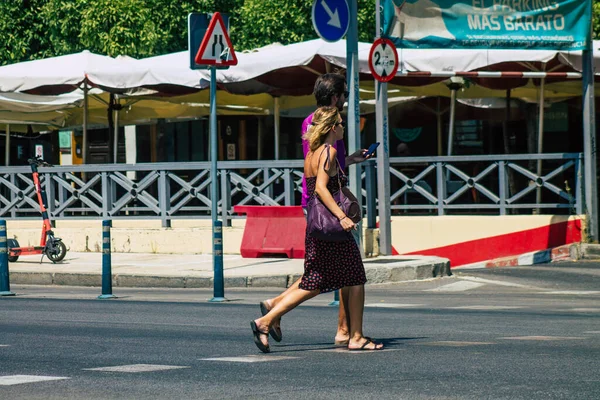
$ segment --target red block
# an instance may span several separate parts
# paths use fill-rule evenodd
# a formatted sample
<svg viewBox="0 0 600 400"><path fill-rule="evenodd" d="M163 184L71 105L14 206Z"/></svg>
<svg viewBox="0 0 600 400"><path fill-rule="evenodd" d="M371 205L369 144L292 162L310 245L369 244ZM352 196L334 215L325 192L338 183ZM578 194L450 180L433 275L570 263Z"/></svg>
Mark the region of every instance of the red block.
<svg viewBox="0 0 600 400"><path fill-rule="evenodd" d="M243 258L256 258L268 254L285 254L290 258L305 258L305 242L306 220L301 206L234 206L234 212L238 214L246 214L247 218L240 251Z"/></svg>

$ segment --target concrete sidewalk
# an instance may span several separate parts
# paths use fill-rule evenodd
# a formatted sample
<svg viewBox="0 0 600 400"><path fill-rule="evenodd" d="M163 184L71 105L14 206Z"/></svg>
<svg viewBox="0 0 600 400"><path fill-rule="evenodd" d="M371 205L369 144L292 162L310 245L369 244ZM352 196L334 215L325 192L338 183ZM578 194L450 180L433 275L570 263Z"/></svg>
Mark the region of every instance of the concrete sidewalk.
<svg viewBox="0 0 600 400"><path fill-rule="evenodd" d="M212 255L179 254L114 253L111 257L113 287L209 288L213 286ZM15 284L86 286L101 286L102 268L102 253L69 252L62 263L54 264L46 258L40 263L41 256L21 256L17 262L9 263L10 283ZM303 272L304 259L270 258L245 259L238 255L224 255L225 287L270 287L285 288L292 284ZM425 279L450 275L450 263L448 259L428 256L383 256L363 260L369 284L389 283L403 281Z"/></svg>

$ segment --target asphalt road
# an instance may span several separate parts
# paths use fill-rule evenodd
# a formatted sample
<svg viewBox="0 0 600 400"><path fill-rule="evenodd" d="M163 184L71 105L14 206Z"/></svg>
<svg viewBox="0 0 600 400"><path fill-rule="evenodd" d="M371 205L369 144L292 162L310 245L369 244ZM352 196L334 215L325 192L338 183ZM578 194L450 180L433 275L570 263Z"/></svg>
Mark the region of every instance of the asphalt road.
<svg viewBox="0 0 600 400"><path fill-rule="evenodd" d="M386 343L386 351L354 353L332 347L337 309L328 305L333 295L321 295L283 317L283 342L272 344L272 354L262 355L253 344L248 322L259 314L258 301L276 292L261 290L226 290L226 296L232 301L222 304L208 303L212 292L204 290L119 289L116 300L97 300L98 288L11 286L19 296L0 298L0 399L260 399L595 399L600 398L600 263L575 263L487 270L457 271L451 278L367 287L365 333Z"/></svg>

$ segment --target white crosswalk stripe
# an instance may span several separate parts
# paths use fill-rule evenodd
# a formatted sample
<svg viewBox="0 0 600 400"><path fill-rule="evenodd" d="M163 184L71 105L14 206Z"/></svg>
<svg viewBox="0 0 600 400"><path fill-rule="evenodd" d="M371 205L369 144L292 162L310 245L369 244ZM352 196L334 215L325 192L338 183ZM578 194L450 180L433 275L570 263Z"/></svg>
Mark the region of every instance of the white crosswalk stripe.
<svg viewBox="0 0 600 400"><path fill-rule="evenodd" d="M366 304L365 307L380 308L402 308L421 307L425 305L423 304L408 304L388 303L374 303L370 304Z"/></svg>
<svg viewBox="0 0 600 400"><path fill-rule="evenodd" d="M435 342L428 342L414 343L414 345L440 346L457 347L477 346L480 345L491 345L496 343L490 342L479 342L457 341L437 341Z"/></svg>
<svg viewBox="0 0 600 400"><path fill-rule="evenodd" d="M9 376L0 376L0 386L5 386L21 384L30 383L49 381L71 379L68 377L48 376L26 375L11 375Z"/></svg>
<svg viewBox="0 0 600 400"><path fill-rule="evenodd" d="M248 355L250 356L230 357L225 357L203 358L198 360L205 361L209 361L232 362L246 363L265 362L277 361L295 359L299 357L281 356L257 355Z"/></svg>
<svg viewBox="0 0 600 400"><path fill-rule="evenodd" d="M518 306L502 306L480 305L472 305L470 306L464 306L448 307L445 308L449 309L454 309L475 310L499 310L520 309L524 307Z"/></svg>
<svg viewBox="0 0 600 400"><path fill-rule="evenodd" d="M309 351L316 352L338 353L351 354L370 354L403 350L404 349L392 348L385 348L381 350L348 350L348 348L344 346L334 348L320 349L311 350Z"/></svg>
<svg viewBox="0 0 600 400"><path fill-rule="evenodd" d="M110 372L115 372L136 373L169 370L177 369L190 368L189 366L160 365L146 364L134 364L130 365L112 366L107 367L91 368L84 368L83 370L93 371Z"/></svg>
<svg viewBox="0 0 600 400"><path fill-rule="evenodd" d="M9 347L9 345L4 344L0 344L0 347Z"/></svg>
<svg viewBox="0 0 600 400"><path fill-rule="evenodd" d="M515 337L502 337L498 339L513 340L538 341L550 341L571 340L579 340L586 339L588 338L580 337L570 337L550 336L519 336Z"/></svg>
<svg viewBox="0 0 600 400"><path fill-rule="evenodd" d="M459 277L460 280L474 282L485 284L491 284L499 286L509 287L522 288L535 289L542 290L539 288L534 286L528 285L519 284L510 282L494 280L476 277Z"/></svg>
<svg viewBox="0 0 600 400"><path fill-rule="evenodd" d="M571 295L591 295L600 294L600 291L584 291L570 290L566 290L564 291L554 291L544 292L544 294L552 294Z"/></svg>
<svg viewBox="0 0 600 400"><path fill-rule="evenodd" d="M471 290L479 287L484 286L484 283L473 282L467 281L461 281L449 284L432 289L425 290L432 292L457 292Z"/></svg>

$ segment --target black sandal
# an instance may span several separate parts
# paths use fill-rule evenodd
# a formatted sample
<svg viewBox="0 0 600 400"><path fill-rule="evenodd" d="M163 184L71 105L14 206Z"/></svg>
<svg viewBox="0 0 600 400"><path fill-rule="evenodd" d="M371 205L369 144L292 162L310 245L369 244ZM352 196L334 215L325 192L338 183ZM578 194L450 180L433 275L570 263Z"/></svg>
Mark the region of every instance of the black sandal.
<svg viewBox="0 0 600 400"><path fill-rule="evenodd" d="M276 327L271 327L269 331L269 333L273 339L277 342L281 342L282 338L282 334L281 329L280 327L274 328ZM266 302L260 302L260 309L263 317L264 316L271 310L267 309L267 305Z"/></svg>
<svg viewBox="0 0 600 400"><path fill-rule="evenodd" d="M348 348L349 351L376 351L383 350L385 346L380 347L376 347L382 343L377 343L373 341L370 337L364 337L366 340L364 344L359 348L355 348L355 349ZM371 343L372 343L376 346L373 348L367 348L365 347Z"/></svg>
<svg viewBox="0 0 600 400"><path fill-rule="evenodd" d="M266 346L260 339L260 335L265 335L268 339L268 334L263 332L259 330L255 322L251 320L250 324L253 334L254 341L259 350L260 350L264 353L268 353L270 352L270 348L268 344Z"/></svg>

